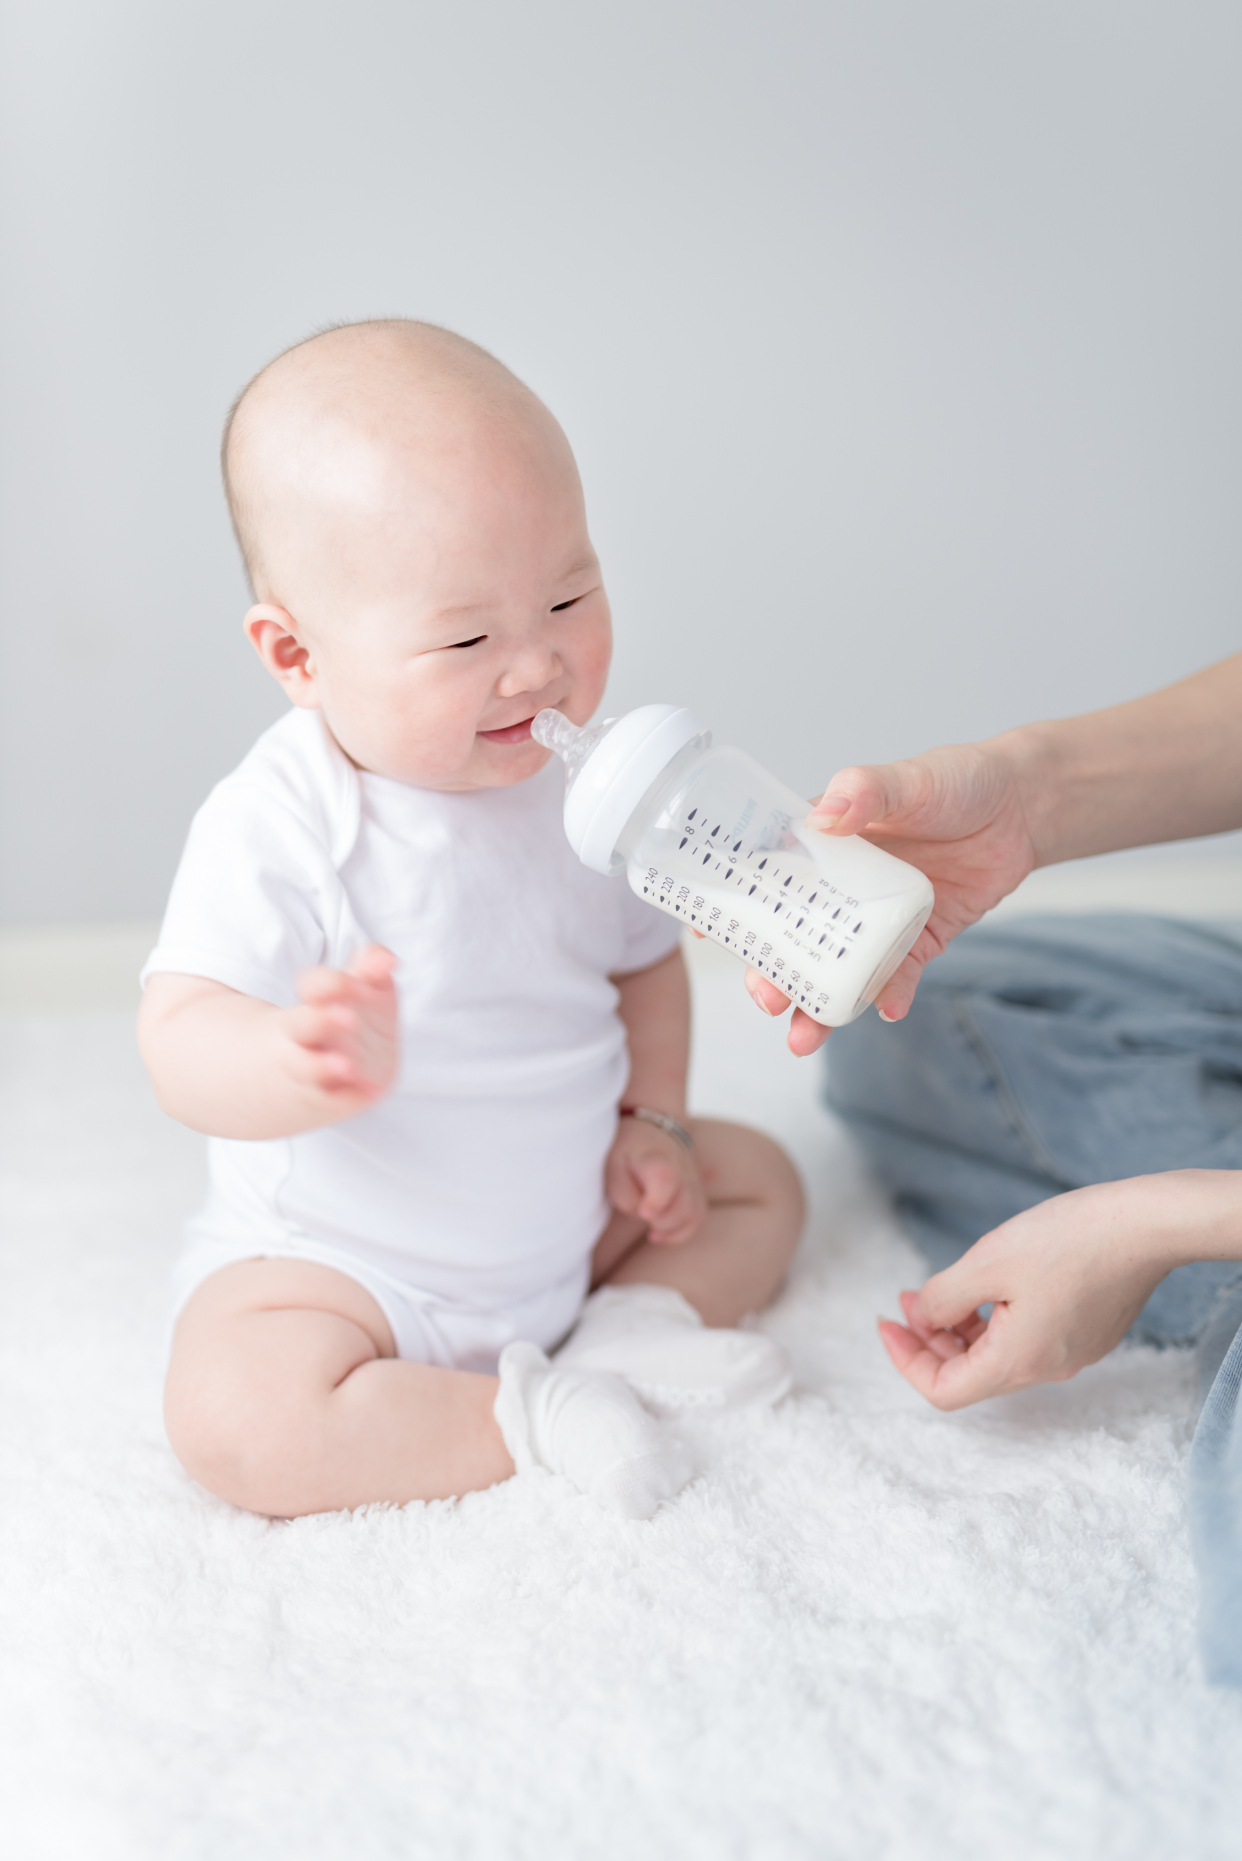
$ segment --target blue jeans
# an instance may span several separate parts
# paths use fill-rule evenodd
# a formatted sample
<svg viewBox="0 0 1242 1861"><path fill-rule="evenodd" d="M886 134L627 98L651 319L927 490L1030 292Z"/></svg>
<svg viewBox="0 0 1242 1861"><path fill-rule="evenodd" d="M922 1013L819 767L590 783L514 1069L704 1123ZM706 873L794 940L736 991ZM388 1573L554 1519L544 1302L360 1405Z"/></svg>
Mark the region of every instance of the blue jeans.
<svg viewBox="0 0 1242 1861"><path fill-rule="evenodd" d="M980 1236L1019 1211L1070 1188L1178 1167L1242 1168L1242 923L1197 926L1131 915L1034 918L968 932L928 969L907 1021L888 1027L872 1014L835 1033L828 1046L827 1102L854 1130L895 1199L905 1227L935 1272L954 1261ZM1167 1275L1140 1314L1130 1335L1158 1345L1189 1345L1198 1351L1202 1405L1189 1466L1190 1521L1201 1582L1201 1636L1209 1678L1242 1688L1242 1267L1239 1261L1186 1264Z"/></svg>

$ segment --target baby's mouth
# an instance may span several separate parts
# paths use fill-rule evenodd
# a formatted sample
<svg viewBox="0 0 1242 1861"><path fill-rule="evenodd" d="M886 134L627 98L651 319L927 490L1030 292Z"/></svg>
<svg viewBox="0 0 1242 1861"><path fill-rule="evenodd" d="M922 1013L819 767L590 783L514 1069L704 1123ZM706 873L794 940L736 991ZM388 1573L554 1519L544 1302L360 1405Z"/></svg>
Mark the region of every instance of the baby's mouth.
<svg viewBox="0 0 1242 1861"><path fill-rule="evenodd" d="M496 730L481 731L477 733L483 739L493 743L504 745L524 743L531 740L531 731L532 715L518 723Z"/></svg>

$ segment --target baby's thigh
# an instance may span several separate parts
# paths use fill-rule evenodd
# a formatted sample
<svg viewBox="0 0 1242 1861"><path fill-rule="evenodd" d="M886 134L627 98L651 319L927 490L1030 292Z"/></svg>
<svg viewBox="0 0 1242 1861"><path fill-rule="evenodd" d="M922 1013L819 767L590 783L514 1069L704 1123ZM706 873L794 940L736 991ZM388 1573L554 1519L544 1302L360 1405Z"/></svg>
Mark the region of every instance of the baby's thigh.
<svg viewBox="0 0 1242 1861"><path fill-rule="evenodd" d="M165 1386L165 1424L172 1448L187 1471L217 1493L230 1498L247 1488L257 1461L306 1450L330 1393L361 1363L396 1354L390 1326L374 1297L348 1275L316 1263L258 1257L224 1267L198 1286L177 1318Z"/></svg>

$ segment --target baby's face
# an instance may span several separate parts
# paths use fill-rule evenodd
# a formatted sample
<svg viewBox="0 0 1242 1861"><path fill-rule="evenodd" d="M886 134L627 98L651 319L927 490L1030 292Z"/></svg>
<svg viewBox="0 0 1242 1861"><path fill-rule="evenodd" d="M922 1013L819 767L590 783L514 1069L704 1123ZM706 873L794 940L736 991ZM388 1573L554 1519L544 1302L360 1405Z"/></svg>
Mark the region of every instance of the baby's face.
<svg viewBox="0 0 1242 1861"><path fill-rule="evenodd" d="M587 528L579 479L566 442L552 421L495 417L455 423L432 445L352 437L334 449L334 484L317 509L300 504L297 540L285 535L282 555L296 564L286 601L302 654L300 679L285 683L296 703L320 707L337 741L360 767L423 788L464 790L516 783L539 771L550 754L530 738L530 721L539 709L552 705L584 724L602 698L611 652L610 611ZM274 611L260 606L247 621L255 638L254 618Z"/></svg>

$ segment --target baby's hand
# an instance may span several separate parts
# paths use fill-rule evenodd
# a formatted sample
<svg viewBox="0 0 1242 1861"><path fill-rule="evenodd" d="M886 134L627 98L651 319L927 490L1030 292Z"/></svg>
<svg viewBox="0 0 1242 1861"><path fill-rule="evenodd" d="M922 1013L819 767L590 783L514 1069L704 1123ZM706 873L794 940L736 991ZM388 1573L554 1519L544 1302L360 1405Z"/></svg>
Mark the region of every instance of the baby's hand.
<svg viewBox="0 0 1242 1861"><path fill-rule="evenodd" d="M354 957L345 971L319 967L303 974L298 984L304 1006L285 1012L283 1029L295 1048L294 1070L305 1085L331 1096L335 1114L345 1118L372 1105L392 1087L399 1066L397 996L392 974L395 960L390 952L375 943Z"/></svg>
<svg viewBox="0 0 1242 1861"><path fill-rule="evenodd" d="M612 1206L623 1213L634 1215L649 1224L648 1239L658 1243L680 1244L691 1239L705 1218L707 1203L696 1160L679 1141L645 1120L624 1116L605 1166L605 1191Z"/></svg>

